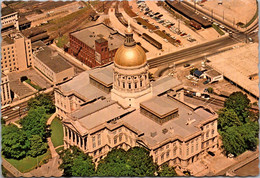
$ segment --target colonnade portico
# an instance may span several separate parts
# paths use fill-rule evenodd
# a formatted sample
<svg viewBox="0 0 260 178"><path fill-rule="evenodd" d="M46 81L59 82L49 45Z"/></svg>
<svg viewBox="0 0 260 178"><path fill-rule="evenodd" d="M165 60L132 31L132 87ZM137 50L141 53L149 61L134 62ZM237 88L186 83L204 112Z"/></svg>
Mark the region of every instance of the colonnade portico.
<svg viewBox="0 0 260 178"><path fill-rule="evenodd" d="M70 148L69 147L74 145L78 147L85 152L87 151L87 137L83 137L83 139L81 136L71 129L70 128L63 125L64 142L64 149Z"/></svg>

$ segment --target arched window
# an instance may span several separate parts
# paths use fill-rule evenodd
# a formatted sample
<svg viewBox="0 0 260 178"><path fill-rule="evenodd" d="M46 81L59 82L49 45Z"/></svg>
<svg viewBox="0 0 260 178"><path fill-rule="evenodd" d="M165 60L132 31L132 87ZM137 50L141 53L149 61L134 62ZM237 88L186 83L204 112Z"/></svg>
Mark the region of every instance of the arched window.
<svg viewBox="0 0 260 178"><path fill-rule="evenodd" d="M125 88L125 82L123 82L123 88Z"/></svg>
<svg viewBox="0 0 260 178"><path fill-rule="evenodd" d="M142 87L142 81L140 81L140 87Z"/></svg>
<svg viewBox="0 0 260 178"><path fill-rule="evenodd" d="M128 83L129 89L131 89L131 83Z"/></svg>

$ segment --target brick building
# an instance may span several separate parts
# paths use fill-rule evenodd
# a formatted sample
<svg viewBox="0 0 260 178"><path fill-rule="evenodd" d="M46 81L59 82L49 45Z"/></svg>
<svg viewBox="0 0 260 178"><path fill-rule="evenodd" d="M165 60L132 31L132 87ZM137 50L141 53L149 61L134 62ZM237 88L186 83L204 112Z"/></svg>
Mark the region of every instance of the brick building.
<svg viewBox="0 0 260 178"><path fill-rule="evenodd" d="M103 65L112 61L116 51L124 42L124 36L120 34L115 30L109 27L102 23L85 28L81 30L70 33L69 37L70 39L69 49L68 52L82 62L90 67L94 67Z"/></svg>

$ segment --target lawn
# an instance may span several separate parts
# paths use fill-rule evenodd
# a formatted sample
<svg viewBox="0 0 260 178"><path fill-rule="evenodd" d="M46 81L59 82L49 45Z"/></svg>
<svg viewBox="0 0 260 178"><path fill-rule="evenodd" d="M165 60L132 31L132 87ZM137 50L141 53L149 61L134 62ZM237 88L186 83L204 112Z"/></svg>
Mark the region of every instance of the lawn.
<svg viewBox="0 0 260 178"><path fill-rule="evenodd" d="M30 79L25 80L26 84L27 83L37 90L41 90L42 88L39 86L33 83L32 83Z"/></svg>
<svg viewBox="0 0 260 178"><path fill-rule="evenodd" d="M47 160L51 158L51 155L49 150L44 154L35 158L28 156L23 159L19 160L13 159L9 159L5 158L6 160L21 172L23 173L28 172L36 168L37 164L39 165L43 165L45 162L45 160Z"/></svg>
<svg viewBox="0 0 260 178"><path fill-rule="evenodd" d="M61 36L63 37L58 37L57 39L57 43L56 44L59 48L63 48L65 44L67 44L69 41L69 37L66 35Z"/></svg>
<svg viewBox="0 0 260 178"><path fill-rule="evenodd" d="M61 121L57 118L54 118L51 124L51 127L50 127L52 131L51 132L51 139L54 146L55 147L62 145L63 145L63 130Z"/></svg>
<svg viewBox="0 0 260 178"><path fill-rule="evenodd" d="M212 25L212 26L221 36L225 34L217 25L213 24Z"/></svg>

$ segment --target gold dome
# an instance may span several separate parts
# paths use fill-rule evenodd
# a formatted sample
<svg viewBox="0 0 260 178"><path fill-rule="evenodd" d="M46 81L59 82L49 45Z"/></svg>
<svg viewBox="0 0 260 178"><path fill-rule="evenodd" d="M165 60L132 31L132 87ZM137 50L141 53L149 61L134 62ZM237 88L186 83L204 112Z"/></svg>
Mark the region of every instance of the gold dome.
<svg viewBox="0 0 260 178"><path fill-rule="evenodd" d="M126 67L132 67L141 65L145 63L146 61L146 55L144 51L139 45L135 45L131 47L130 47L123 45L117 50L117 51L115 55L114 62L118 65Z"/></svg>

